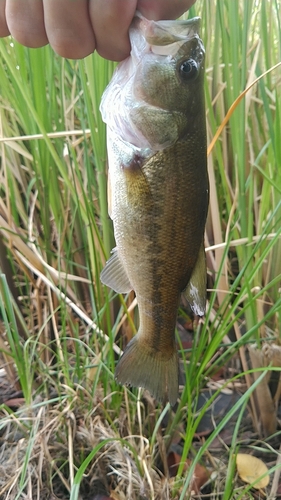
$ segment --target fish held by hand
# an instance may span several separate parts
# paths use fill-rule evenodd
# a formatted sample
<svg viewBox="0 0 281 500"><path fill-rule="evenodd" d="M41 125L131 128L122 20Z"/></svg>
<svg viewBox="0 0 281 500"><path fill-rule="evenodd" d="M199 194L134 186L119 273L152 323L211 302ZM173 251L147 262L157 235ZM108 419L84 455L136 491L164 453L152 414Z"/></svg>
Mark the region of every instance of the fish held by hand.
<svg viewBox="0 0 281 500"><path fill-rule="evenodd" d="M137 335L130 341L117 365L115 376L120 383L148 389L157 400L170 401L172 406L176 403L178 395L178 358L175 340L175 326L181 293L185 294L192 310L198 315L205 314L206 294L206 269L204 245L204 232L208 206L208 187L204 93L204 48L198 34L199 18L183 21L149 21L139 15L133 21L130 31L132 49L130 57L120 64L104 94L101 105L102 116L107 125L107 144L111 191L109 203L111 217L113 221L116 247L101 274L101 281L120 294L134 289L138 301L140 324Z"/></svg>

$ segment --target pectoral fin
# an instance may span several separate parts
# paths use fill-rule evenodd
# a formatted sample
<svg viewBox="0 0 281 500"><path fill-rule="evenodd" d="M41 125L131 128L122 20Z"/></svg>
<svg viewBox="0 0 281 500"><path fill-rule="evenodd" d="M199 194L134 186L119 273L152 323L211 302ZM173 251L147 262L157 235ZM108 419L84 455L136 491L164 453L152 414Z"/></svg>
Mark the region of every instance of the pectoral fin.
<svg viewBox="0 0 281 500"><path fill-rule="evenodd" d="M199 252L197 261L190 280L186 288L183 293L191 308L194 313L199 316L204 316L206 309L206 283L207 279L206 262L205 251L203 241L199 251Z"/></svg>
<svg viewBox="0 0 281 500"><path fill-rule="evenodd" d="M108 286L118 293L127 293L133 289L130 283L129 279L122 263L118 255L117 248L115 248L111 251L112 255L106 263L105 266L100 275L100 279L102 283Z"/></svg>

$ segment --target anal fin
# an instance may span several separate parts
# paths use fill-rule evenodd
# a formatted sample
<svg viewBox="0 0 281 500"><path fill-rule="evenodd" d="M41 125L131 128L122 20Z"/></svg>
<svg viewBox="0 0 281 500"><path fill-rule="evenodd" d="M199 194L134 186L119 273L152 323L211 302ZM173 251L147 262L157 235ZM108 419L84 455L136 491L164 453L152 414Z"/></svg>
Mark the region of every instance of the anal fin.
<svg viewBox="0 0 281 500"><path fill-rule="evenodd" d="M207 280L206 259L205 255L204 242L202 242L199 252L197 261L189 282L186 288L183 292L184 297L185 297L194 313L199 316L204 316L206 309L206 288Z"/></svg>
<svg viewBox="0 0 281 500"><path fill-rule="evenodd" d="M108 286L118 293L126 293L130 292L133 288L131 285L128 277L124 267L118 255L117 247L111 251L112 255L106 263L105 266L100 275L100 279L102 283Z"/></svg>

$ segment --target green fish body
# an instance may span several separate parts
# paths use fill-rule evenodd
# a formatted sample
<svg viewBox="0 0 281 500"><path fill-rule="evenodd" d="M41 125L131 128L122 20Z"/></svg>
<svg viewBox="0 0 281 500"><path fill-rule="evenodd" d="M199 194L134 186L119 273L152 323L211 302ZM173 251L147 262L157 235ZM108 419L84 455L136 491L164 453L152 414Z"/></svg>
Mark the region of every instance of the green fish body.
<svg viewBox="0 0 281 500"><path fill-rule="evenodd" d="M175 404L178 396L178 359L175 338L175 328L180 296L184 293L193 311L199 315L204 315L206 299L206 270L204 246L204 232L208 206L208 181L206 155L206 135L203 85L204 77L204 47L198 35L199 20L150 22L139 15L134 21L130 32L132 51L130 58L119 65L111 83L105 92L101 106L103 117L107 125L109 169L111 189L110 212L113 221L116 246L101 275L102 282L122 294L134 289L137 298L140 322L138 333L127 346L116 368L116 378L120 383L148 389L157 399Z"/></svg>

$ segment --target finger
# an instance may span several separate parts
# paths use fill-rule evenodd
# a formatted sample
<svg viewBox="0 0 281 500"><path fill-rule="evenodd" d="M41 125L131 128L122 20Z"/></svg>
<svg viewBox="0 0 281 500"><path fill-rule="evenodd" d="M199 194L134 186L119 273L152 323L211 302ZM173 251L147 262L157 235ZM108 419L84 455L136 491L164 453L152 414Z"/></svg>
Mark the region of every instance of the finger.
<svg viewBox="0 0 281 500"><path fill-rule="evenodd" d="M196 0L175 0L171 1L167 0L138 0L137 4L137 8L146 18L155 20L166 19L175 19L181 15L186 11L194 4Z"/></svg>
<svg viewBox="0 0 281 500"><path fill-rule="evenodd" d="M130 45L128 33L128 30L135 13L137 0L106 0L106 9L104 0L90 0L90 15L96 39L96 49L101 56L107 59L118 61L125 59L130 54Z"/></svg>
<svg viewBox="0 0 281 500"><path fill-rule="evenodd" d="M64 57L75 59L83 58L91 53L95 50L95 39L93 29L90 20L88 8L88 0L43 0L44 7L45 27L49 42L53 49L60 55Z"/></svg>
<svg viewBox="0 0 281 500"><path fill-rule="evenodd" d="M7 25L5 13L5 7L6 1L4 0L0 0L0 37L4 37L9 35L10 33Z"/></svg>
<svg viewBox="0 0 281 500"><path fill-rule="evenodd" d="M26 46L35 48L36 47L40 47L48 43L48 41L45 30L44 23L43 7L42 0L6 0L6 16L8 29L14 38L20 43Z"/></svg>

